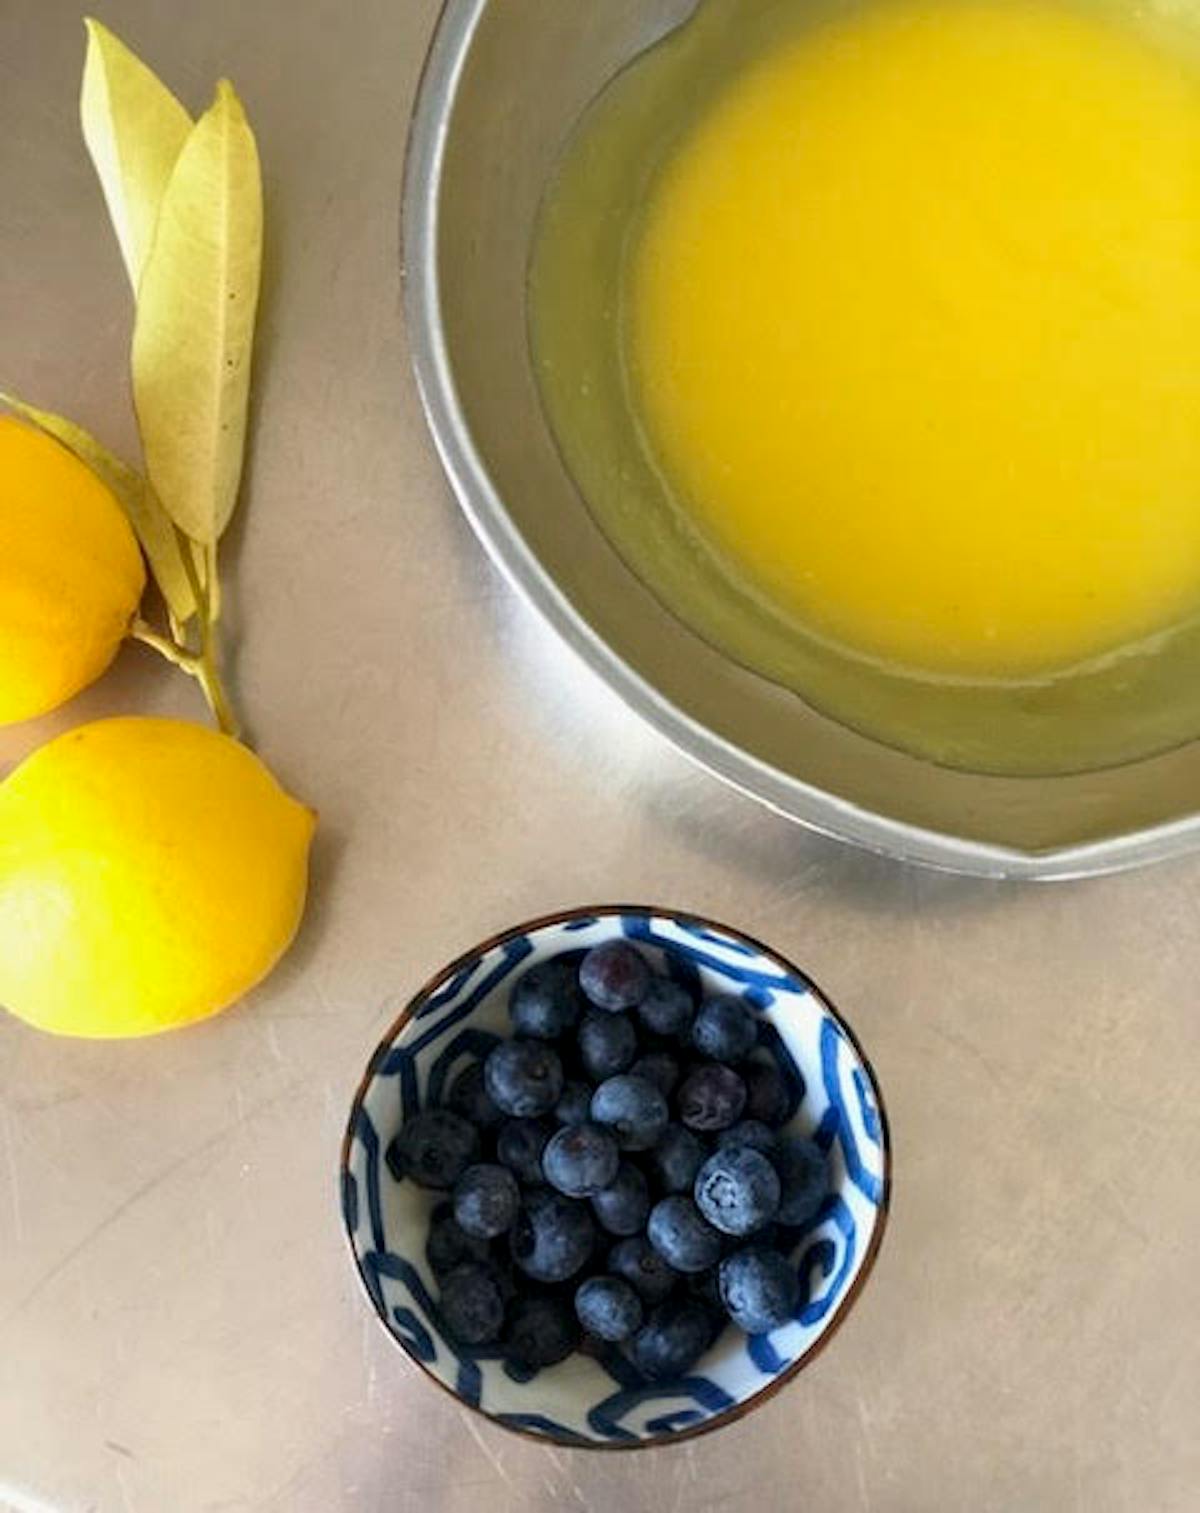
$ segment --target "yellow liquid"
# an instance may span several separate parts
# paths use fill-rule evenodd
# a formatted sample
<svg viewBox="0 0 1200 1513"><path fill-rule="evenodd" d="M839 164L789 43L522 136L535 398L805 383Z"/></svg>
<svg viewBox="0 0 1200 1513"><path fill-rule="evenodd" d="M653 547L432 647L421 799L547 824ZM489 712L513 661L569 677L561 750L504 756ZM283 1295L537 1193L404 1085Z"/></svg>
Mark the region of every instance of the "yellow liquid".
<svg viewBox="0 0 1200 1513"><path fill-rule="evenodd" d="M1112 0L704 0L690 21L619 74L583 115L544 198L529 272L530 339L542 400L564 463L609 541L664 608L722 655L717 665L695 652L684 670L739 739L741 720L781 716L791 695L861 733L938 763L1001 775L1052 774L1119 765L1194 740L1200 731L1200 7ZM808 739L802 719L770 725L770 740ZM749 685L734 664L775 684L774 692Z"/></svg>
<svg viewBox="0 0 1200 1513"><path fill-rule="evenodd" d="M1200 84L1191 66L1103 13L1044 4L888 0L792 34L728 81L679 136L652 184L624 267L625 363L644 439L673 496L748 590L850 652L927 675L982 679L1034 678L1124 648L1177 624L1200 606Z"/></svg>

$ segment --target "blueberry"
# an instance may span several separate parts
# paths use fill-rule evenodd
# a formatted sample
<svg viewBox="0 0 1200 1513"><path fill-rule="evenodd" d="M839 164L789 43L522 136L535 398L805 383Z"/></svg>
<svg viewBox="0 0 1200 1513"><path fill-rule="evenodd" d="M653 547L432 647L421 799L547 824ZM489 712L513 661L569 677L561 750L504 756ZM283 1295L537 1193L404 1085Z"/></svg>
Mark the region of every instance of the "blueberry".
<svg viewBox="0 0 1200 1513"><path fill-rule="evenodd" d="M681 1276L659 1254L650 1244L644 1235L638 1235L621 1241L610 1250L608 1257L608 1267L613 1274L623 1277L630 1282L643 1300L651 1305L662 1302L672 1291Z"/></svg>
<svg viewBox="0 0 1200 1513"><path fill-rule="evenodd" d="M668 1052L659 1050L649 1052L639 1057L629 1069L631 1075L641 1077L654 1084L665 1097L669 1097L678 1083L681 1073L678 1060Z"/></svg>
<svg viewBox="0 0 1200 1513"><path fill-rule="evenodd" d="M651 1210L647 1227L647 1235L651 1244L671 1267L686 1274L703 1271L717 1262L721 1252L721 1236L700 1213L692 1199L682 1195L672 1195L660 1200Z"/></svg>
<svg viewBox="0 0 1200 1513"><path fill-rule="evenodd" d="M758 1246L751 1246L736 1251L724 1259L719 1268L719 1285L722 1303L734 1323L748 1334L764 1334L788 1322L794 1315L799 1297L799 1282L796 1270L778 1251Z"/></svg>
<svg viewBox="0 0 1200 1513"><path fill-rule="evenodd" d="M669 1116L665 1097L653 1083L629 1074L619 1074L605 1080L596 1088L591 1101L591 1116L595 1122L611 1128L622 1150L637 1151L649 1149L654 1146L667 1126Z"/></svg>
<svg viewBox="0 0 1200 1513"><path fill-rule="evenodd" d="M697 1173L707 1153L704 1145L696 1134L679 1124L668 1124L651 1156L652 1165L662 1187L668 1193L691 1193Z"/></svg>
<svg viewBox="0 0 1200 1513"><path fill-rule="evenodd" d="M800 1226L808 1223L818 1212L827 1192L829 1183L828 1160L824 1151L811 1140L803 1137L794 1137L783 1141L774 1159L781 1186L781 1199L777 1217L781 1223L791 1226Z"/></svg>
<svg viewBox="0 0 1200 1513"><path fill-rule="evenodd" d="M428 1109L408 1119L389 1147L388 1163L394 1174L406 1176L421 1186L434 1189L451 1188L479 1151L479 1135L474 1127L456 1114L446 1109Z"/></svg>
<svg viewBox="0 0 1200 1513"><path fill-rule="evenodd" d="M522 1208L510 1235L510 1249L516 1265L532 1280L549 1283L564 1281L584 1267L590 1255L595 1237L594 1225L587 1207L544 1187L525 1192Z"/></svg>
<svg viewBox="0 0 1200 1513"><path fill-rule="evenodd" d="M640 1327L643 1321L643 1305L636 1291L628 1281L618 1276L596 1276L588 1279L576 1290L574 1304L577 1318L585 1330L605 1341L620 1342L630 1338Z"/></svg>
<svg viewBox="0 0 1200 1513"><path fill-rule="evenodd" d="M532 1117L547 1113L555 1106L562 1091L563 1075L561 1062L553 1049L537 1040L511 1040L502 1042L491 1051L485 1062L485 1080L488 1094L504 1113L519 1117Z"/></svg>
<svg viewBox="0 0 1200 1513"><path fill-rule="evenodd" d="M752 1060L742 1067L741 1074L747 1088L746 1115L775 1128L785 1122L791 1112L791 1099L785 1079L775 1063Z"/></svg>
<svg viewBox="0 0 1200 1513"><path fill-rule="evenodd" d="M536 1296L519 1299L513 1306L506 1342L506 1355L515 1365L525 1370L536 1370L556 1364L568 1357L579 1343L579 1330L572 1310L563 1300L555 1297Z"/></svg>
<svg viewBox="0 0 1200 1513"><path fill-rule="evenodd" d="M479 1062L473 1062L456 1075L451 1082L445 1100L446 1106L460 1117L481 1129L489 1129L499 1123L503 1115L486 1091L483 1065Z"/></svg>
<svg viewBox="0 0 1200 1513"><path fill-rule="evenodd" d="M486 1241L467 1234L454 1217L452 1204L447 1202L438 1205L431 1218L426 1245L426 1258L435 1275L441 1277L452 1271L464 1262L486 1262L491 1249Z"/></svg>
<svg viewBox="0 0 1200 1513"><path fill-rule="evenodd" d="M564 1126L552 1136L543 1153L542 1170L546 1180L559 1191L572 1198L590 1197L609 1186L617 1175L619 1156L617 1143L612 1133L595 1123Z"/></svg>
<svg viewBox="0 0 1200 1513"><path fill-rule="evenodd" d="M645 958L630 944L622 940L612 940L590 950L584 958L579 970L579 981L583 992L592 1004L605 1012L618 1012L637 1007L651 986L651 972Z"/></svg>
<svg viewBox="0 0 1200 1513"><path fill-rule="evenodd" d="M741 1116L746 1100L745 1084L736 1072L723 1065L705 1064L691 1071L675 1095L680 1120L685 1126L700 1132L718 1131L735 1123Z"/></svg>
<svg viewBox="0 0 1200 1513"><path fill-rule="evenodd" d="M575 970L566 962L553 960L532 967L519 978L510 997L509 1012L515 1030L518 1034L546 1039L554 1039L564 1034L576 1024L585 1006Z"/></svg>
<svg viewBox="0 0 1200 1513"><path fill-rule="evenodd" d="M754 1017L742 1002L732 997L721 996L707 999L701 1006L692 1025L691 1034L692 1044L701 1054L725 1063L741 1061L757 1044L757 1027Z"/></svg>
<svg viewBox="0 0 1200 1513"><path fill-rule="evenodd" d="M593 1080L598 1082L627 1069L637 1055L637 1038L633 1021L626 1015L608 1014L593 1010L588 1012L581 1021L578 1032L578 1050L584 1069Z"/></svg>
<svg viewBox="0 0 1200 1513"><path fill-rule="evenodd" d="M567 1081L554 1110L555 1117L560 1124L573 1125L587 1122L590 1116L591 1089L584 1083L579 1081Z"/></svg>
<svg viewBox="0 0 1200 1513"><path fill-rule="evenodd" d="M505 1165L483 1163L468 1167L455 1186L453 1194L454 1216L465 1233L476 1238L490 1240L507 1232L515 1221L520 1203L518 1185L512 1173Z"/></svg>
<svg viewBox="0 0 1200 1513"><path fill-rule="evenodd" d="M653 1033L667 1037L685 1037L691 1025L695 1011L693 999L684 987L670 979L655 977L637 1007L639 1017L646 1028Z"/></svg>
<svg viewBox="0 0 1200 1513"><path fill-rule="evenodd" d="M610 1234L627 1237L641 1232L644 1228L650 1208L650 1195L647 1181L640 1169L628 1162L622 1162L612 1183L592 1197L591 1202L594 1215L602 1228Z"/></svg>
<svg viewBox="0 0 1200 1513"><path fill-rule="evenodd" d="M652 1380L662 1380L685 1375L709 1346L713 1327L709 1310L697 1300L685 1297L666 1302L653 1312L647 1322L634 1337L632 1351L634 1362L643 1375Z"/></svg>
<svg viewBox="0 0 1200 1513"><path fill-rule="evenodd" d="M717 1148L740 1145L748 1146L772 1158L778 1149L779 1143L779 1136L763 1122L752 1118L745 1118L717 1135Z"/></svg>
<svg viewBox="0 0 1200 1513"><path fill-rule="evenodd" d="M541 1157L552 1132L551 1127L541 1119L508 1119L501 1127L497 1136L496 1153L499 1162L510 1169L521 1183L535 1184L542 1182Z"/></svg>
<svg viewBox="0 0 1200 1513"><path fill-rule="evenodd" d="M505 1305L500 1282L489 1266L471 1263L458 1267L442 1279L439 1310L447 1333L460 1344L474 1346L490 1343L498 1338L503 1328Z"/></svg>
<svg viewBox="0 0 1200 1513"><path fill-rule="evenodd" d="M740 1237L753 1233L774 1218L779 1208L781 1186L779 1177L769 1159L759 1151L745 1145L721 1147L701 1165L695 1181L694 1197L697 1208L707 1221L723 1233Z"/></svg>

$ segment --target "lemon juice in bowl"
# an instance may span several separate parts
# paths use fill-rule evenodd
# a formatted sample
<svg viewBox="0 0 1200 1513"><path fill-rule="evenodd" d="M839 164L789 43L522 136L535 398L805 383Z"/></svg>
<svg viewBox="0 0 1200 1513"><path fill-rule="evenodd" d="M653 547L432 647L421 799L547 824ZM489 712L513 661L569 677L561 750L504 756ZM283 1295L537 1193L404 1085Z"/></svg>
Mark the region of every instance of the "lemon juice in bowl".
<svg viewBox="0 0 1200 1513"><path fill-rule="evenodd" d="M1127 760L1188 739L1200 730L1200 58L1189 30L1121 5L1038 0L865 0L839 6L708 0L690 24L623 74L585 117L546 199L531 274L531 333L544 400L564 457L594 512L620 552L677 614L739 661L869 734L942 762L1006 773L1066 771Z"/></svg>

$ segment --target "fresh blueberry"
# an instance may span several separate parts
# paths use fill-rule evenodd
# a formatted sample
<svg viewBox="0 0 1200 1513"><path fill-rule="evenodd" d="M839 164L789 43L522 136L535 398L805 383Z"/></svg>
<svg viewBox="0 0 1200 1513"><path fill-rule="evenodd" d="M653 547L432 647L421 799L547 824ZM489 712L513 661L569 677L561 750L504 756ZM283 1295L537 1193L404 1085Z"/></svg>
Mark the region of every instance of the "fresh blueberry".
<svg viewBox="0 0 1200 1513"><path fill-rule="evenodd" d="M774 1128L786 1122L791 1110L791 1100L786 1081L776 1064L769 1062L753 1060L742 1066L741 1073L747 1088L746 1116Z"/></svg>
<svg viewBox="0 0 1200 1513"><path fill-rule="evenodd" d="M598 1082L625 1070L631 1065L637 1053L637 1036L633 1022L627 1015L609 1014L594 1010L588 1012L581 1021L578 1032L578 1050L584 1070L594 1081Z"/></svg>
<svg viewBox="0 0 1200 1513"><path fill-rule="evenodd" d="M441 1280L440 1312L447 1333L460 1344L474 1346L486 1344L497 1339L503 1329L505 1305L501 1284L491 1267L470 1263L458 1267Z"/></svg>
<svg viewBox="0 0 1200 1513"><path fill-rule="evenodd" d="M585 1006L575 969L562 960L552 960L532 967L519 978L510 997L509 1012L515 1030L518 1034L545 1039L554 1039L564 1034L576 1024Z"/></svg>
<svg viewBox="0 0 1200 1513"><path fill-rule="evenodd" d="M618 1276L595 1276L584 1281L576 1291L574 1302L576 1316L584 1329L600 1339L611 1342L620 1342L630 1338L640 1327L643 1321L643 1307L640 1297L628 1281Z"/></svg>
<svg viewBox="0 0 1200 1513"><path fill-rule="evenodd" d="M667 978L655 977L638 1005L637 1012L644 1026L652 1033L666 1037L686 1037L695 1012L694 1000L683 986Z"/></svg>
<svg viewBox="0 0 1200 1513"><path fill-rule="evenodd" d="M692 1199L682 1195L671 1195L660 1200L651 1210L647 1226L647 1235L651 1244L668 1263L678 1271L688 1274L702 1271L716 1263L721 1253L721 1236L700 1213Z"/></svg>
<svg viewBox="0 0 1200 1513"><path fill-rule="evenodd" d="M631 1075L641 1077L655 1085L664 1096L669 1098L679 1080L681 1072L678 1060L667 1051L656 1050L642 1055L632 1065L629 1070Z"/></svg>
<svg viewBox="0 0 1200 1513"><path fill-rule="evenodd" d="M631 1350L634 1362L643 1375L652 1380L664 1380L685 1375L709 1346L712 1338L713 1325L709 1310L696 1299L685 1297L668 1301L656 1309L634 1338Z"/></svg>
<svg viewBox="0 0 1200 1513"><path fill-rule="evenodd" d="M507 1232L515 1221L520 1204L520 1195L514 1174L504 1165L484 1163L468 1167L455 1186L453 1194L454 1216L466 1234L481 1239L490 1240Z"/></svg>
<svg viewBox="0 0 1200 1513"><path fill-rule="evenodd" d="M518 1117L533 1117L550 1112L558 1101L563 1085L563 1073L560 1059L552 1048L538 1040L510 1040L499 1043L489 1054L485 1063L485 1081L488 1094L504 1113Z"/></svg>
<svg viewBox="0 0 1200 1513"><path fill-rule="evenodd" d="M465 1262L487 1262L491 1248L486 1241L467 1234L459 1225L453 1214L453 1207L448 1201L437 1206L432 1215L426 1245L426 1257L434 1274L440 1278Z"/></svg>
<svg viewBox="0 0 1200 1513"><path fill-rule="evenodd" d="M564 1281L576 1273L587 1263L595 1238L595 1229L590 1213L585 1206L549 1189L541 1188L527 1191L524 1195L522 1208L510 1235L510 1249L516 1265L532 1280L549 1283Z"/></svg>
<svg viewBox="0 0 1200 1513"><path fill-rule="evenodd" d="M705 1219L722 1233L740 1237L753 1233L774 1218L779 1208L781 1187L779 1177L769 1159L759 1151L745 1145L721 1147L704 1162L695 1178L694 1197L696 1206Z"/></svg>
<svg viewBox="0 0 1200 1513"><path fill-rule="evenodd" d="M720 996L707 999L701 1006L692 1025L691 1034L692 1045L703 1055L721 1062L737 1062L747 1056L757 1043L757 1027L754 1017L742 1002L732 997Z"/></svg>
<svg viewBox="0 0 1200 1513"><path fill-rule="evenodd" d="M650 1244L644 1235L638 1235L621 1241L610 1250L608 1257L608 1270L630 1282L643 1300L652 1306L662 1302L671 1292L681 1277Z"/></svg>
<svg viewBox="0 0 1200 1513"><path fill-rule="evenodd" d="M464 1170L475 1158L479 1149L479 1135L474 1127L456 1114L446 1109L429 1109L418 1113L408 1119L389 1147L388 1163L394 1174L406 1176L421 1186L433 1189L446 1189L452 1187Z"/></svg>
<svg viewBox="0 0 1200 1513"><path fill-rule="evenodd" d="M704 1064L690 1072L676 1093L676 1104L680 1120L687 1127L699 1132L714 1132L728 1127L740 1119L746 1100L746 1087L740 1076L728 1067L717 1064Z"/></svg>
<svg viewBox="0 0 1200 1513"><path fill-rule="evenodd" d="M556 1297L534 1296L519 1299L513 1306L506 1342L506 1354L513 1364L526 1371L553 1366L568 1357L579 1344L579 1330L573 1311L564 1300Z"/></svg>
<svg viewBox="0 0 1200 1513"><path fill-rule="evenodd" d="M628 1162L622 1162L612 1183L592 1197L591 1201L594 1214L601 1227L611 1235L628 1236L641 1232L644 1228L650 1208L649 1184L640 1169Z"/></svg>
<svg viewBox="0 0 1200 1513"><path fill-rule="evenodd" d="M696 1134L679 1124L668 1124L651 1156L652 1165L662 1187L668 1193L691 1193L697 1173L707 1154L705 1146Z"/></svg>
<svg viewBox="0 0 1200 1513"><path fill-rule="evenodd" d="M482 1130L490 1129L500 1122L503 1115L486 1091L482 1062L473 1062L456 1075L451 1082L445 1100L446 1106L460 1117Z"/></svg>
<svg viewBox="0 0 1200 1513"><path fill-rule="evenodd" d="M570 1198L588 1198L609 1186L616 1177L620 1160L617 1143L612 1133L595 1123L563 1126L552 1136L543 1153L542 1168L546 1181Z"/></svg>
<svg viewBox="0 0 1200 1513"><path fill-rule="evenodd" d="M732 1321L749 1335L766 1333L788 1322L794 1315L799 1296L799 1282L796 1270L778 1251L755 1245L734 1252L723 1260L719 1269L719 1285L721 1300Z"/></svg>
<svg viewBox="0 0 1200 1513"><path fill-rule="evenodd" d="M800 1226L808 1223L818 1212L828 1190L829 1178L827 1155L815 1142L803 1137L794 1137L783 1141L774 1159L781 1186L781 1199L777 1217L781 1223L790 1226Z"/></svg>
<svg viewBox="0 0 1200 1513"><path fill-rule="evenodd" d="M618 1012L637 1007L650 987L651 973L645 958L630 944L622 940L611 940L590 950L584 958L579 971L579 981L583 992L592 1004L605 1012Z"/></svg>
<svg viewBox="0 0 1200 1513"><path fill-rule="evenodd" d="M537 1119L508 1119L501 1127L497 1136L496 1151L498 1161L510 1169L521 1183L536 1184L542 1182L541 1158L552 1131L548 1123Z"/></svg>
<svg viewBox="0 0 1200 1513"><path fill-rule="evenodd" d="M717 1148L741 1145L750 1147L772 1158L779 1147L779 1136L763 1122L752 1118L745 1118L717 1135Z"/></svg>
<svg viewBox="0 0 1200 1513"><path fill-rule="evenodd" d="M566 1082L554 1111L555 1117L560 1124L573 1125L587 1122L590 1116L591 1090L584 1082L571 1080Z"/></svg>
<svg viewBox="0 0 1200 1513"><path fill-rule="evenodd" d="M667 1126L669 1117L666 1099L653 1083L630 1074L619 1074L605 1080L596 1088L591 1101L591 1116L594 1121L612 1129L621 1149L629 1151L647 1150L654 1146Z"/></svg>

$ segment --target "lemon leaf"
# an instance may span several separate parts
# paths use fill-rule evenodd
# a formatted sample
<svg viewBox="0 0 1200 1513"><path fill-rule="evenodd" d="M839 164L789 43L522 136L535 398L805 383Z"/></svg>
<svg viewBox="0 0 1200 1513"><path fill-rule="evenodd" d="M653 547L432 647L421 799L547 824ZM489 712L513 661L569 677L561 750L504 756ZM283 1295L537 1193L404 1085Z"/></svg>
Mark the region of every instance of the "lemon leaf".
<svg viewBox="0 0 1200 1513"><path fill-rule="evenodd" d="M0 403L68 449L110 489L123 508L142 547L159 588L174 619L184 625L195 613L197 607L182 559L180 544L171 522L145 479L104 447L85 430L64 417L34 407L0 391Z"/></svg>
<svg viewBox="0 0 1200 1513"><path fill-rule="evenodd" d="M256 143L239 99L228 81L220 82L214 104L194 126L181 151L163 198L156 232L139 287L133 347L134 396L148 475L169 515L188 536L205 546L217 541L234 509L243 463L254 322L260 282L262 241L262 184Z"/></svg>
<svg viewBox="0 0 1200 1513"><path fill-rule="evenodd" d="M86 19L87 43L80 106L83 135L100 182L131 284L136 293L157 220L161 199L192 123L185 108L146 65L101 23Z"/></svg>

